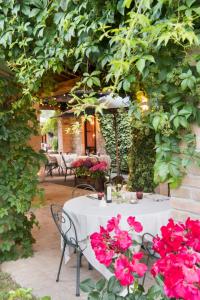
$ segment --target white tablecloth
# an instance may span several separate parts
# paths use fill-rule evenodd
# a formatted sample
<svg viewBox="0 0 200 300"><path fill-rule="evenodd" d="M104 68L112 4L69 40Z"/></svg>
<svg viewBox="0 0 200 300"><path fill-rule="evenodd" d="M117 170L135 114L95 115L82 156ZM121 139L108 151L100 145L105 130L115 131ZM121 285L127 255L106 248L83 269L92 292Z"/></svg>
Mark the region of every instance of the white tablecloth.
<svg viewBox="0 0 200 300"><path fill-rule="evenodd" d="M109 204L105 207L100 207L100 201L88 198L85 196L81 196L70 200L65 203L63 209L71 215L77 228L79 240L83 240L90 236L94 232L99 231L99 225L106 226L108 219L118 214L122 214L121 227L125 230L129 228L126 221L128 216L135 216L137 221L141 222L143 226L143 232L139 233L139 236L146 232L150 233L153 235L160 234L160 227L167 224L167 222L171 215L170 204L168 200L157 202L152 199L145 198L141 200L136 204L117 204L113 203ZM110 272L101 264L96 260L96 259L88 238L85 251L84 249L84 254L88 261L101 273L107 278L111 277L110 276Z"/></svg>

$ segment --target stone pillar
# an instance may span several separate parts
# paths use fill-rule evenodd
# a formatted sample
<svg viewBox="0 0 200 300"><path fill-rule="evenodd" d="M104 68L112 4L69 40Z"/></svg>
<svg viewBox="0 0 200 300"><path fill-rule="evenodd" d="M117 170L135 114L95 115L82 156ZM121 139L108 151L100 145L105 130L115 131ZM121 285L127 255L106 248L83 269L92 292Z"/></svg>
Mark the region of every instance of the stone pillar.
<svg viewBox="0 0 200 300"><path fill-rule="evenodd" d="M71 132L72 126L78 120L74 117L68 117L66 118L60 118L58 121L58 151L61 152L65 153L69 152L70 153L76 153L81 156L84 152L83 135L83 129L82 120L78 119L81 123L81 127L79 131L75 133Z"/></svg>
<svg viewBox="0 0 200 300"><path fill-rule="evenodd" d="M184 179L181 186L179 188L171 190L171 204L172 208L173 218L177 220L184 220L189 216L194 219L199 219L200 217L200 169L196 166L193 165L189 168L187 176ZM193 131L196 135L197 141L197 150L200 151L200 127L194 126L193 127Z"/></svg>

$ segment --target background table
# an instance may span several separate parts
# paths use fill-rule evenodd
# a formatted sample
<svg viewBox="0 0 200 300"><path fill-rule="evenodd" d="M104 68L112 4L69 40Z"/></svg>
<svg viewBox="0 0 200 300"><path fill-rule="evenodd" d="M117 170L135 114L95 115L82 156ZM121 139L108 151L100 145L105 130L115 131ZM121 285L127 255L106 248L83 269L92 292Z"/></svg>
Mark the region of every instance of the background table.
<svg viewBox="0 0 200 300"><path fill-rule="evenodd" d="M63 209L70 214L76 226L78 233L78 239L81 240L87 239L87 244L82 246L86 248L83 253L89 262L100 272L106 277L110 277L110 272L101 264L96 260L95 256L90 244L88 237L94 232L99 230L100 225L106 226L108 219L118 214L122 214L121 226L124 230L128 229L128 225L126 221L128 216L135 216L137 221L141 222L143 226L143 232L139 233L140 237L143 233L147 232L155 235L160 233L160 227L167 224L167 222L171 215L170 205L169 200L160 201L160 202L155 201L151 198L144 198L136 204L117 204L113 203L109 204L105 207L100 206L100 200L91 199L86 196L82 196L70 200L65 203Z"/></svg>

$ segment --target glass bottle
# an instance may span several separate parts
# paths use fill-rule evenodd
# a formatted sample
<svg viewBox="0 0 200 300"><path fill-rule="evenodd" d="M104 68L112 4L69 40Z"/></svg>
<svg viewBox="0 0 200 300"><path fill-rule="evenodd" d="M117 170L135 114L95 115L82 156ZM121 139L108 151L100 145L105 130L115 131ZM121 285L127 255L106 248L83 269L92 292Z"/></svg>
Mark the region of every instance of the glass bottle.
<svg viewBox="0 0 200 300"><path fill-rule="evenodd" d="M109 180L105 182L104 188L105 192L104 190L105 197L105 201L108 203L111 203L112 201L112 185L110 179L110 178L107 179Z"/></svg>

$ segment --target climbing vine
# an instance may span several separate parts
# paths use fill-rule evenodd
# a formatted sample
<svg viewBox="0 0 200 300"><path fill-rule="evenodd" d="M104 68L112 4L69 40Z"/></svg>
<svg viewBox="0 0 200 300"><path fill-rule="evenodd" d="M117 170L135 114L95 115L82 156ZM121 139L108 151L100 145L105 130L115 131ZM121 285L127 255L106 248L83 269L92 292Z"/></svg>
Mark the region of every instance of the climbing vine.
<svg viewBox="0 0 200 300"><path fill-rule="evenodd" d="M156 185L154 181L154 166L156 157L155 146L155 134L154 130L150 129L144 117L142 123L136 119L132 117L132 129L131 133L132 143L128 159L129 167L129 176L128 185L130 189L136 191L153 192Z"/></svg>
<svg viewBox="0 0 200 300"><path fill-rule="evenodd" d="M119 146L120 160L120 167L121 171L128 171L128 156L131 145L131 118L126 114L128 113L124 112L117 115L117 119L118 139ZM102 134L105 140L105 144L107 153L111 156L112 165L116 166L116 153L115 134L113 128L113 115L104 114L100 119L101 129Z"/></svg>
<svg viewBox="0 0 200 300"><path fill-rule="evenodd" d="M31 229L36 222L34 214L30 212L32 198L36 195L38 182L37 175L42 157L38 154L34 152L32 148L28 146L28 142L31 136L37 133L37 122L34 109L32 107L32 99L26 96L20 97L20 91L14 82L12 78L0 78L0 262L10 259L15 259L19 257L28 257L32 252L32 244L34 241L31 234ZM19 101L13 98L13 94L19 95Z"/></svg>

